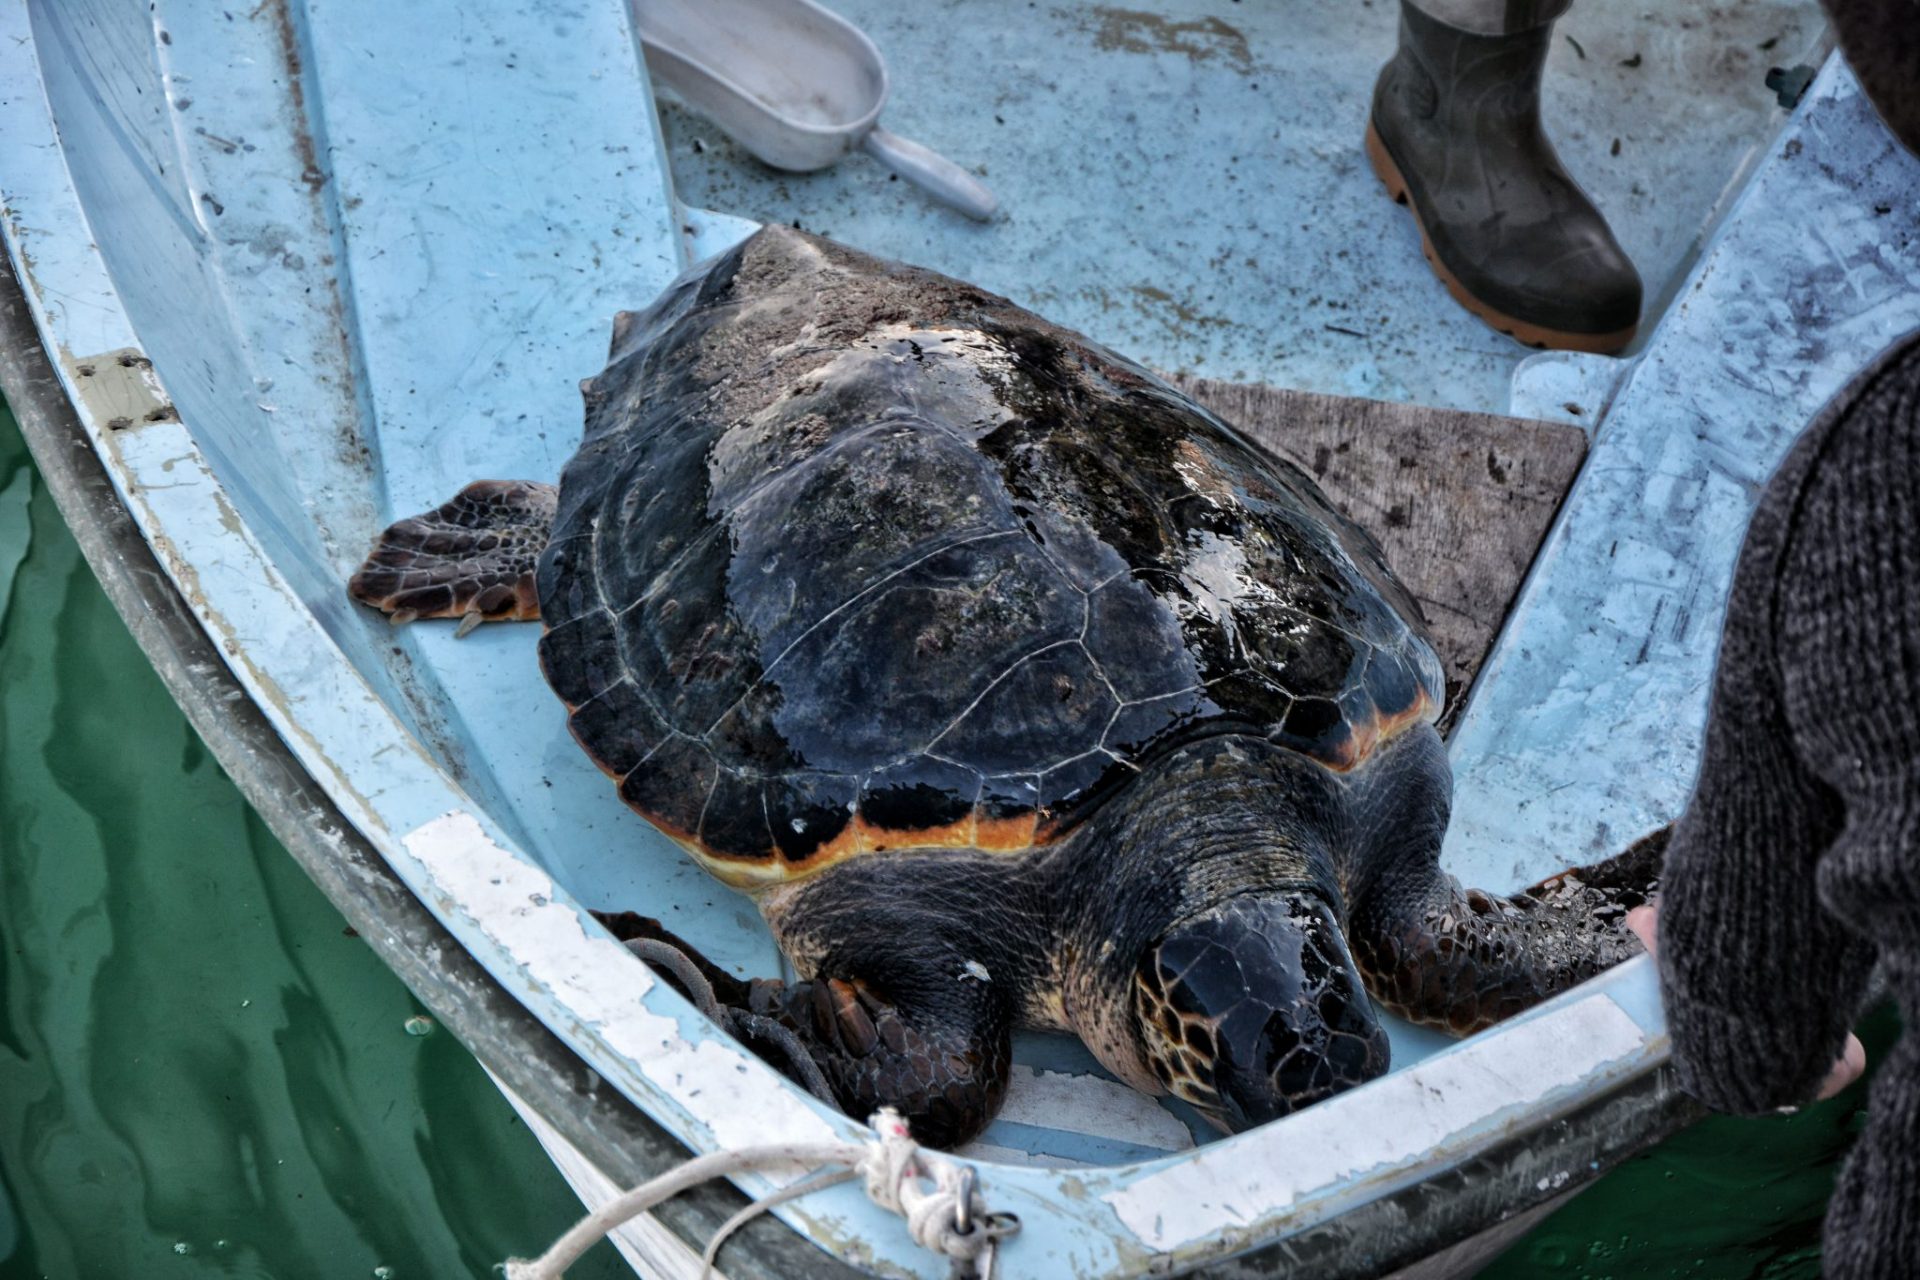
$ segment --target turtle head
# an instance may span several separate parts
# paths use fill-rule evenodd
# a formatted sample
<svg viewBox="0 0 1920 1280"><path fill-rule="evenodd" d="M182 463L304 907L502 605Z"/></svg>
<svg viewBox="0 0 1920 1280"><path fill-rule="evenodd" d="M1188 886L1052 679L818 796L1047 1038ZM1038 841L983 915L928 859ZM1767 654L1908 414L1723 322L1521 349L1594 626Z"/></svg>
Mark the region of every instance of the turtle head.
<svg viewBox="0 0 1920 1280"><path fill-rule="evenodd" d="M1284 1115L1384 1073L1390 1057L1387 1039L1371 1008L1333 911L1321 897L1309 892L1239 895L1174 925L1144 953L1134 976L1133 1013L1145 1062L1160 1086L1184 1099L1225 1132L1238 1132Z"/></svg>

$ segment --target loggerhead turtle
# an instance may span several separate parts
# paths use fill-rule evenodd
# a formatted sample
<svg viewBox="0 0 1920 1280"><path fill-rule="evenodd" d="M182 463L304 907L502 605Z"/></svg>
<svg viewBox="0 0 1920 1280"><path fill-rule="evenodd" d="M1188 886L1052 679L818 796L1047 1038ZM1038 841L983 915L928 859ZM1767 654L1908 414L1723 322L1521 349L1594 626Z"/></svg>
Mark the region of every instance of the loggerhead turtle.
<svg viewBox="0 0 1920 1280"><path fill-rule="evenodd" d="M1649 890L1658 855L1641 851L1506 898L1464 889L1437 866L1451 777L1436 729L1443 679L1419 612L1369 536L1334 510L1309 477L1266 454L1144 369L980 289L776 226L679 280L647 312L617 318L608 367L585 384L586 437L558 484L480 481L440 508L386 530L350 590L394 618L541 619L540 661L580 743L630 804L723 881L752 895L803 981L741 983L638 915L602 917L771 1057L860 1117L892 1104L930 1144L961 1142L985 1125L1004 1091L1016 1024L1070 1030L1136 1088L1177 1094L1229 1131L1266 1121L1384 1072L1389 1044L1369 1002L1463 1035L1522 1009L1637 951L1619 918Z"/></svg>

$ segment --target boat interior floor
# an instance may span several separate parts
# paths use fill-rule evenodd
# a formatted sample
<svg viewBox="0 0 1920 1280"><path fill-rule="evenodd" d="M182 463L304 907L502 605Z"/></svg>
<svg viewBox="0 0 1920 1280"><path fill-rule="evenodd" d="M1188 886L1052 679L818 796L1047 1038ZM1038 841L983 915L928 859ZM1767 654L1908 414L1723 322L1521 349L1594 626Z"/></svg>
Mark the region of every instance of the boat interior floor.
<svg viewBox="0 0 1920 1280"><path fill-rule="evenodd" d="M799 226L977 282L1156 367L1221 379L1503 413L1515 365L1533 353L1463 312L1423 261L1414 221L1384 196L1361 147L1374 78L1395 47L1399 0L1158 0L1153 5L1032 4L1025 0L972 0L949 20L929 22L920 7L881 0L836 0L834 7L876 39L893 75L885 122L977 171L1001 198L1002 217L985 226L956 217L864 156L812 175L781 173L760 165L706 121L671 107L663 115L673 177L687 204ZM1819 66L1825 24L1814 0L1746 0L1702 6L1587 3L1559 20L1543 83L1543 121L1565 164L1597 202L1644 279L1647 298L1638 349L1696 255L1701 237L1748 161L1787 116L1765 78L1770 67Z"/></svg>

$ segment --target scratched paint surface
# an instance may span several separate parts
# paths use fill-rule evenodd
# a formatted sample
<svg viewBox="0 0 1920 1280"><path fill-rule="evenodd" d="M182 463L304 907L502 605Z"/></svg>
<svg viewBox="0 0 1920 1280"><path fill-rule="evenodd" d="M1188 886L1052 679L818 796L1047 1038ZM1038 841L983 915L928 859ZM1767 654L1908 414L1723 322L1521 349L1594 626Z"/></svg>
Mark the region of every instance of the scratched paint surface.
<svg viewBox="0 0 1920 1280"><path fill-rule="evenodd" d="M1778 138L1616 396L1580 479L1481 676L1483 686L1455 731L1456 801L1445 853L1450 868L1472 883L1504 888L1613 851L1680 813L1693 779L1726 592L1747 520L1766 480L1811 416L1882 348L1920 324L1920 158L1898 148L1840 61L1825 68L1802 108L1807 124Z"/></svg>

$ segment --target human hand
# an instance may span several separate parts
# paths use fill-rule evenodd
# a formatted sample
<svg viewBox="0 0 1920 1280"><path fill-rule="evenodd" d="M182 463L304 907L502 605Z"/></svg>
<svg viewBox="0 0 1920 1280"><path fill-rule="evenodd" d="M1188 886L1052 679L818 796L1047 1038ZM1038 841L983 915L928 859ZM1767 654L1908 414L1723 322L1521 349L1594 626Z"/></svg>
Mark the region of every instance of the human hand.
<svg viewBox="0 0 1920 1280"><path fill-rule="evenodd" d="M1827 1074L1815 1096L1817 1100L1823 1100L1836 1094L1862 1075L1866 1064L1864 1045L1850 1032L1846 1038L1841 1055ZM1625 922L1642 943L1649 955L1657 954L1658 901L1628 911Z"/></svg>

